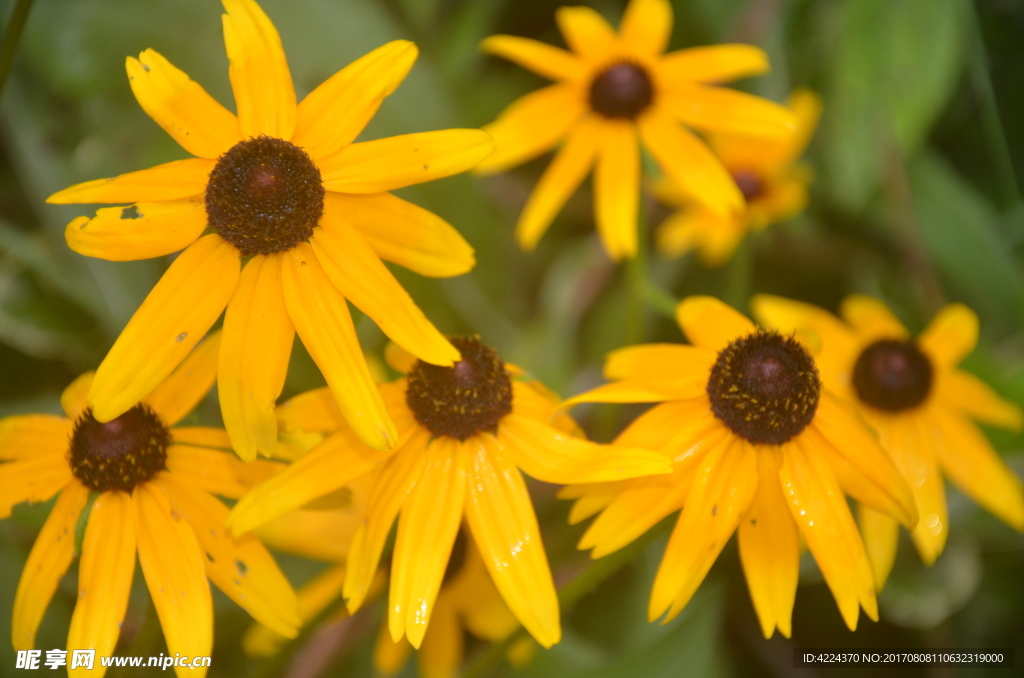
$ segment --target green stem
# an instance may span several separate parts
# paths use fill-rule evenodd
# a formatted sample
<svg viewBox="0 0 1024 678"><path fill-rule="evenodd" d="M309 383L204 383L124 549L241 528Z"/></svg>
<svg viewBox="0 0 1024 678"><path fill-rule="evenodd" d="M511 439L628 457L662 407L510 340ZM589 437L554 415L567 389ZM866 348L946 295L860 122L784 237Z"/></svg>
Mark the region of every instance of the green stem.
<svg viewBox="0 0 1024 678"><path fill-rule="evenodd" d="M750 234L739 243L724 272L725 278L722 293L722 300L742 313L745 313L749 300L751 289L752 248Z"/></svg>
<svg viewBox="0 0 1024 678"><path fill-rule="evenodd" d="M0 93L1 93L8 77L21 35L34 0L18 0L0 37Z"/></svg>

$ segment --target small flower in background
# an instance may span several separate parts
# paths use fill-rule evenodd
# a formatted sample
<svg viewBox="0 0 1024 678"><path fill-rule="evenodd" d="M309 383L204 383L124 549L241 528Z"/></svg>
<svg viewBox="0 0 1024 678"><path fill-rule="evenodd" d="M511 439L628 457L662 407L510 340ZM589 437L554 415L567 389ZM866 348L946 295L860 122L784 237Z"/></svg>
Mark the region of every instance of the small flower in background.
<svg viewBox="0 0 1024 678"><path fill-rule="evenodd" d="M713 131L707 135L708 143L732 176L743 195L745 206L740 210L725 214L713 210L704 205L700 196L688 193L666 177L656 185L655 192L662 202L680 209L668 217L657 229L657 244L660 251L669 256L679 256L693 250L698 250L704 262L713 266L722 264L731 257L736 247L749 231L759 231L797 215L805 208L807 201L807 187L811 179L810 167L797 162L814 133L821 110L821 103L816 94L807 90L797 90L791 95L788 105L796 120L795 128L785 136L774 138L761 138Z"/></svg>
<svg viewBox="0 0 1024 678"><path fill-rule="evenodd" d="M462 358L452 367L429 365L402 351L390 351L390 363L408 377L379 387L399 432L399 443L392 451L378 452L360 443L342 419L325 388L294 399L279 412L285 429L337 431L270 481L254 489L234 507L227 524L239 535L334 491L362 475L379 469L363 518L349 550L344 594L351 612L362 606L376 572L393 522L399 521L391 568L388 621L392 640L397 643L404 635L418 649L423 642L455 539L464 517L494 583L512 613L542 646L549 647L560 640L558 603L533 507L519 468L535 478L552 483L599 482L670 471L666 458L651 452L597 445L565 433L572 421L556 413L557 401L514 366L506 366L493 350L474 338L452 339Z"/></svg>
<svg viewBox="0 0 1024 678"><path fill-rule="evenodd" d="M677 321L692 345L654 344L623 348L609 354L604 375L616 381L567 400L565 406L584 402L659 403L630 424L613 444L658 450L673 461L673 474L631 480L618 484L568 488L562 496L584 503L572 516L577 520L602 511L578 543L596 559L628 544L674 511L682 509L654 582L648 612L651 621L666 613L671 620L686 606L734 531L738 531L739 552L750 592L765 638L777 628L788 638L799 572L800 535L813 555L849 629L856 629L859 607L877 621L877 606L871 568L844 494L848 494L912 527L917 521L910 489L868 430L821 384L814 358L798 341L760 329L736 311L711 297L689 297L677 306Z"/></svg>
<svg viewBox="0 0 1024 678"><path fill-rule="evenodd" d="M252 486L276 474L282 465L262 459L247 465L238 460L223 429L203 427L173 427L206 395L215 378L220 334L201 342L183 362L137 405L105 424L95 420L85 399L94 375L86 372L65 390L60 400L67 417L39 414L11 416L0 421L0 515L7 518L14 504L58 498L29 555L18 586L13 608L12 641L15 649L33 649L37 629L65 571L79 553L78 594L67 640L67 649L95 649L100 656L112 655L120 634L134 572L136 551L171 655L210 656L213 642L213 606L207 579L258 620L283 636L294 637L300 624L294 592L265 547L252 535L233 537L224 526L229 509L211 494L237 500ZM176 668L179 676L203 676L206 669ZM84 524L83 538L75 531ZM106 668L96 665L100 677Z"/></svg>
<svg viewBox="0 0 1024 678"><path fill-rule="evenodd" d="M959 489L1016 530L1024 532L1024 489L1020 480L995 451L973 420L1020 432L1024 419L1019 407L1003 399L979 379L955 366L975 348L978 334L978 317L961 303L944 306L918 338L914 340L900 321L878 300L856 294L845 299L841 308L842 320L813 305L760 294L751 303L759 320L782 331L811 331L821 343L819 362L824 382L852 403L878 434L882 445L909 483L921 519L910 535L923 561L930 566L943 551L950 528L943 476L947 476ZM894 562L898 543L898 526L890 517L863 505L858 516L878 589L884 585Z"/></svg>
<svg viewBox="0 0 1024 678"><path fill-rule="evenodd" d="M478 172L493 173L510 168L564 143L534 189L517 223L516 238L523 249L532 249L571 194L594 167L594 211L597 228L609 257L618 260L636 255L637 225L640 184L640 150L637 135L668 177L704 203L709 210L724 217L743 209L743 196L726 169L701 140L686 128L772 138L787 136L795 125L792 112L776 103L717 85L723 82L766 72L769 64L763 50L747 45L723 45L685 49L665 54L672 28L672 8L668 0L631 0L617 34L595 10L587 7L562 7L555 16L570 52L526 38L504 35L491 36L481 43L484 50L515 62L557 82L517 100L486 128L495 139L496 150L476 167Z"/></svg>
<svg viewBox="0 0 1024 678"><path fill-rule="evenodd" d="M346 299L372 318L389 337L424 361L450 366L459 355L427 319L380 259L391 261L430 277L462 275L474 266L473 249L447 222L387 191L463 172L492 150L490 136L479 130L446 130L352 143L386 97L401 83L417 57L417 48L407 40L390 42L342 69L298 103L277 30L253 0L225 0L224 33L237 117L211 98L199 85L151 49L127 61L129 81L140 106L194 157L115 177L78 184L50 196L49 203L134 203L99 210L94 218L78 217L65 229L68 245L81 254L119 261L160 257L183 249L122 332L98 370L87 399L99 422L111 421L134 405L176 366L226 309L217 388L225 425L236 451L245 460L272 454L278 437L274 405L282 390L296 331L323 373L353 430L371 447L386 448L396 444L396 433L361 353Z"/></svg>

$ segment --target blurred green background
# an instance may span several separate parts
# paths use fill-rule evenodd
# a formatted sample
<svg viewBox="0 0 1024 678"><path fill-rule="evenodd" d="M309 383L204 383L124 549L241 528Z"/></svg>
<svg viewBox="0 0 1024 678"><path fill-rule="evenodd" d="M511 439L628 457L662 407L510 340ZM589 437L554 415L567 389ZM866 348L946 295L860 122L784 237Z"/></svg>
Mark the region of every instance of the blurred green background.
<svg viewBox="0 0 1024 678"><path fill-rule="evenodd" d="M1024 209L1020 177L1024 170L1024 3L1011 0L676 0L672 49L718 42L750 42L769 51L773 73L737 86L782 102L794 86L809 86L824 97L824 118L808 153L817 175L805 214L750 238L726 267L708 270L693 258L671 261L646 253L648 277L673 295L713 294L744 310L752 292L771 292L835 308L844 295L856 291L879 295L916 332L945 301L963 300L982 317L982 341L964 366L1024 405ZM0 412L59 411L58 394L75 375L95 366L169 261L111 263L77 256L64 245L63 226L88 208L44 205L45 196L72 183L148 167L186 155L134 102L124 73L124 58L150 47L161 52L228 106L232 105L216 0L36 0L0 104ZM499 674L562 678L610 676L781 676L793 674L791 647L1016 647L1018 668L1024 661L1024 539L950 489L952 531L946 551L933 568L924 570L904 536L895 573L880 598L882 620L848 633L812 560L804 556L791 640L761 638L733 545L728 546L686 612L667 626L647 625L643 613L663 539L566 612L564 641L523 669L498 668ZM463 175L400 191L453 223L477 249L478 267L467 276L439 282L395 271L430 318L447 333L476 333L565 396L597 384L605 352L628 343L682 340L671 320L641 305L627 269L608 262L594 236L589 184L577 192L532 256L520 254L511 235L519 209L548 160L547 156L503 175L484 179ZM362 138L486 124L508 103L543 84L541 78L477 51L480 38L507 32L561 44L553 19L556 0L262 0L281 34L300 98L348 62L391 39L408 38L418 43L422 55L408 79L383 105ZM249 661L237 641L249 623L247 615L218 594L213 676L288 675L370 675L370 655L382 605L338 632L316 634L286 662ZM49 505L20 506L0 526L0 676L15 673L9 617L19 573ZM568 503L554 499L554 487L533 484L535 501L557 581L570 579L588 560L573 548L584 527L565 525ZM139 572L117 653L154 655L166 651ZM38 646L62 649L76 592L73 565L44 619ZM575 411L593 437L608 441L639 409L595 406ZM323 383L298 342L284 397ZM1024 474L1024 436L989 432L1018 474ZM366 351L380 352L385 338L368 318L356 321ZM321 566L284 556L281 563L297 585ZM900 675L976 675L984 670L900 667ZM589 2L617 25L624 0ZM667 210L649 201L643 243ZM197 422L218 423L215 397L193 416ZM865 668L814 670L820 675L867 675ZM0 17L7 17L14 2L0 2Z"/></svg>

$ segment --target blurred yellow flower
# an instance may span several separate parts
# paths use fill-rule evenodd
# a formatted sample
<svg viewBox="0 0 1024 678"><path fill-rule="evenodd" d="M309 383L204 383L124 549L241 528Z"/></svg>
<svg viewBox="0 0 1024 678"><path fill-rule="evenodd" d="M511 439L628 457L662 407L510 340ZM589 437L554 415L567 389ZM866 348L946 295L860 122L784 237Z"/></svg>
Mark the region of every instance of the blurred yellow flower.
<svg viewBox="0 0 1024 678"><path fill-rule="evenodd" d="M94 373L83 374L64 391L61 402L67 417L39 414L11 416L0 422L0 517L8 517L14 504L58 498L28 557L14 600L11 641L16 650L33 649L39 625L61 578L79 551L78 595L65 647L94 650L101 656L113 655L127 607L137 554L171 655L210 656L213 642L213 607L207 578L256 619L284 636L295 637L299 623L295 594L265 547L251 534L233 538L224 527L229 509L210 493L234 499L281 469L278 463L262 460L245 465L233 454L225 431L206 427L172 427L196 406L215 381L219 334L205 340L141 402L108 423L99 423L85 401ZM176 667L179 676L203 676L206 670ZM84 523L84 537L78 546L75 527ZM106 669L98 664L89 674L103 675Z"/></svg>
<svg viewBox="0 0 1024 678"><path fill-rule="evenodd" d="M575 521L602 510L578 544L598 558L630 543L672 512L682 509L655 579L648 612L652 621L667 612L671 620L685 607L734 531L738 531L739 552L750 592L765 638L777 628L788 638L799 571L800 535L814 556L848 627L856 629L859 605L874 620L878 616L871 569L844 494L849 494L911 526L916 523L913 498L902 477L865 427L821 384L814 358L798 341L757 328L746 317L711 297L689 297L677 305L677 322L693 345L653 344L622 348L608 355L604 376L615 381L568 400L565 405L587 402L657 402L656 406L637 418L618 438L614 444L656 450L673 461L673 473L611 485L567 488L562 497L581 497Z"/></svg>
<svg viewBox="0 0 1024 678"><path fill-rule="evenodd" d="M389 337L425 361L450 366L459 355L429 321L381 261L386 259L428 276L461 275L474 265L473 250L447 222L387 191L465 171L490 152L493 143L481 130L446 130L352 143L385 98L402 82L418 54L408 41L391 41L342 69L298 103L277 29L253 0L224 0L223 26L237 117L211 98L201 87L152 49L126 61L130 84L141 107L194 157L115 177L78 184L50 196L50 203L134 203L98 210L94 218L78 217L65 229L68 246L82 254L118 261L151 258L182 250L122 332L98 370L87 399L98 421L107 423L132 407L178 364L226 308L217 387L225 426L238 453L245 460L272 454L276 441L275 402L282 389L296 331L323 373L353 430L369 445L382 449L396 444L396 432L363 359L346 300L371 317Z"/></svg>
<svg viewBox="0 0 1024 678"><path fill-rule="evenodd" d="M882 445L906 479L913 493L921 520L910 535L923 561L930 566L945 548L949 525L943 476L949 477L963 492L1018 531L1024 531L1024 490L1020 479L1003 462L973 420L1018 431L1024 423L1020 407L1001 398L980 379L955 367L974 348L978 333L978 317L961 303L944 306L916 341L881 301L861 295L849 296L841 306L842 320L813 305L761 294L751 302L758 319L782 331L810 331L822 343L819 363L824 382L851 402L878 434ZM887 516L863 505L860 510L861 529L879 590L884 584L894 562L898 541L898 525Z"/></svg>
<svg viewBox="0 0 1024 678"><path fill-rule="evenodd" d="M743 196L727 171L704 143L683 125L701 130L771 137L787 136L795 125L791 111L773 102L719 86L723 82L766 72L769 64L763 50L747 45L723 45L686 49L664 54L672 28L672 9L668 0L631 0L617 34L595 10L585 7L562 7L555 16L570 52L526 38L498 35L485 39L481 47L558 82L515 101L487 129L495 139L496 150L476 168L482 172L499 172L546 152L564 139L563 145L533 191L518 221L516 236L523 249L532 249L563 205L593 167L595 221L606 251L615 260L632 257L637 249L637 217L640 186L640 141L670 178L722 217L743 209Z"/></svg>
<svg viewBox="0 0 1024 678"><path fill-rule="evenodd" d="M743 194L745 205L743 209L725 214L717 213L703 204L700 196L691 194L667 178L656 184L655 191L662 202L681 209L669 216L660 226L657 233L657 243L660 250L670 256L679 256L696 248L708 265L720 265L731 257L736 247L748 231L758 231L799 214L807 203L807 187L811 178L810 168L797 162L812 137L820 115L821 103L817 95L807 90L797 90L790 96L789 107L796 118L796 126L791 133L783 137L769 139L714 131L707 135L708 142L731 175Z"/></svg>

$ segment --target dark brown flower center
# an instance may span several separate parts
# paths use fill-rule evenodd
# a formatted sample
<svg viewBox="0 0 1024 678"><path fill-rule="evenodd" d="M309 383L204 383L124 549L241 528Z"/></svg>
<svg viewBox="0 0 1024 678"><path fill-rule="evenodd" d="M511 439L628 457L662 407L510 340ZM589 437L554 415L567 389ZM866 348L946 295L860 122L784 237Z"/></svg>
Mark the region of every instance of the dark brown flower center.
<svg viewBox="0 0 1024 678"><path fill-rule="evenodd" d="M642 67L628 62L621 62L607 68L594 78L591 84L589 101L592 109L608 118L634 118L653 102L653 87L650 77Z"/></svg>
<svg viewBox="0 0 1024 678"><path fill-rule="evenodd" d="M720 352L711 372L707 387L713 413L734 433L755 444L781 445L801 433L814 417L820 396L821 384L814 360L797 341L774 332L759 331L733 341Z"/></svg>
<svg viewBox="0 0 1024 678"><path fill-rule="evenodd" d="M461 352L461 359L452 367L444 367L418 361L408 375L407 403L417 421L436 436L448 436L462 441L481 432L496 433L499 421L512 410L512 383L503 362L499 359L495 350L485 345L475 338L453 337L449 340Z"/></svg>
<svg viewBox="0 0 1024 678"><path fill-rule="evenodd" d="M93 417L91 409L87 409L76 422L71 439L68 457L73 475L91 490L101 492L117 490L131 492L138 484L148 481L165 468L167 449L170 443L170 432L158 415L147 406L139 404L110 422L100 423Z"/></svg>
<svg viewBox="0 0 1024 678"><path fill-rule="evenodd" d="M308 239L322 216L325 191L319 170L313 161L302 149L282 139L260 136L236 144L219 159L208 180L205 199L208 223L222 238L235 245L244 257L285 251Z"/></svg>
<svg viewBox="0 0 1024 678"><path fill-rule="evenodd" d="M856 361L853 372L853 385L861 401L875 408L891 412L898 412L919 406L928 398L933 382L933 366L927 356L911 341L884 339L875 342L863 350Z"/></svg>
<svg viewBox="0 0 1024 678"><path fill-rule="evenodd" d="M748 170L739 170L733 173L733 178L744 198L748 203L757 199L763 194L764 188L764 184L762 180L755 172Z"/></svg>

